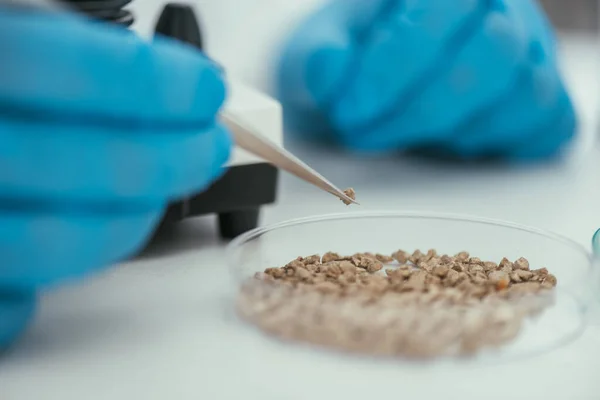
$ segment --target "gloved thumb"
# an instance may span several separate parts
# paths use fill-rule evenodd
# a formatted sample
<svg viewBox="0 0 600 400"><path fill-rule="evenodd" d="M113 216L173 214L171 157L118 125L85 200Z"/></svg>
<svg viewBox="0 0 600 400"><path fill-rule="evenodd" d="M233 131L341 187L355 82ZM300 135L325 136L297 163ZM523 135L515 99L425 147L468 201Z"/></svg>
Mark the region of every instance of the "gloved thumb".
<svg viewBox="0 0 600 400"><path fill-rule="evenodd" d="M32 318L34 313L36 301L36 294L32 291L30 292L18 291L0 288L0 352L9 347L24 330Z"/></svg>
<svg viewBox="0 0 600 400"><path fill-rule="evenodd" d="M286 43L278 67L277 85L279 97L282 103L306 109L323 107L332 101L331 96L335 93L339 93L339 89L349 73L361 39L371 24L395 2L390 0L335 0L313 14L298 27Z"/></svg>

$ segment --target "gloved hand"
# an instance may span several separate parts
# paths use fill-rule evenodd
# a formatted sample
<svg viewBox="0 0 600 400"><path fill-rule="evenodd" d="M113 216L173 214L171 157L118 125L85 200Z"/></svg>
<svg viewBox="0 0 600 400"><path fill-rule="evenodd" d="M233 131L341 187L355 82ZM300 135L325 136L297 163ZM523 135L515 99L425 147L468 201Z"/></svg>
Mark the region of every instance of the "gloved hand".
<svg viewBox="0 0 600 400"><path fill-rule="evenodd" d="M302 23L287 42L279 65L278 94L293 130L338 142L355 151L376 152L433 147L463 158L495 156L531 160L554 155L574 135L576 122L574 111L558 70L553 31L535 0L333 0Z"/></svg>
<svg viewBox="0 0 600 400"><path fill-rule="evenodd" d="M220 175L232 143L226 130L214 121L225 96L225 88L219 70L197 51L163 39L149 44L122 28L85 21L78 17L4 8L0 8L0 349L10 344L25 327L34 310L36 293L66 279L77 278L127 257L140 248L152 232L169 201L201 190Z"/></svg>

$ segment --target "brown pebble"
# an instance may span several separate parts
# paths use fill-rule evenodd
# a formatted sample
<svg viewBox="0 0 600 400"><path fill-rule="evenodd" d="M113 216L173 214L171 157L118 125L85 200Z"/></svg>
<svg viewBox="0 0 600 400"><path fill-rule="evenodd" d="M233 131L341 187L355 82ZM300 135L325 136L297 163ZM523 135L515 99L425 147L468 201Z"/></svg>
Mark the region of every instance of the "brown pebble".
<svg viewBox="0 0 600 400"><path fill-rule="evenodd" d="M479 272L477 273L472 275L471 277L471 281L475 284L480 286L484 286L488 280L487 276L483 272Z"/></svg>
<svg viewBox="0 0 600 400"><path fill-rule="evenodd" d="M308 280L312 279L312 273L310 272L306 269L302 268L299 268L295 270L295 276L300 279L303 280Z"/></svg>
<svg viewBox="0 0 600 400"><path fill-rule="evenodd" d="M530 266L529 265L529 261L523 257L521 257L518 259L513 263L514 269L525 270L529 270Z"/></svg>
<svg viewBox="0 0 600 400"><path fill-rule="evenodd" d="M514 272L516 272L521 280L526 281L530 280L533 276L533 274L531 271L525 270L518 270Z"/></svg>
<svg viewBox="0 0 600 400"><path fill-rule="evenodd" d="M482 267L483 263L482 260L480 258L476 257L472 257L468 259L468 263L470 264L481 265Z"/></svg>
<svg viewBox="0 0 600 400"><path fill-rule="evenodd" d="M328 277L335 278L342 274L342 270L340 266L336 261L325 264L324 263L321 267L321 271L325 273Z"/></svg>
<svg viewBox="0 0 600 400"><path fill-rule="evenodd" d="M496 263L488 261L489 262L484 262L483 267L485 272L490 272L497 269L498 267L498 265Z"/></svg>
<svg viewBox="0 0 600 400"><path fill-rule="evenodd" d="M290 265L297 265L304 264L304 257L300 256L298 257L297 257L285 265L286 267Z"/></svg>
<svg viewBox="0 0 600 400"><path fill-rule="evenodd" d="M440 263L443 264L451 264L453 261L454 263L454 258L449 256L450 255L444 254L440 259Z"/></svg>
<svg viewBox="0 0 600 400"><path fill-rule="evenodd" d="M455 255L456 260L460 262L465 262L470 258L470 254L468 252L464 251L462 251Z"/></svg>
<svg viewBox="0 0 600 400"><path fill-rule="evenodd" d="M283 269L279 268L268 268L265 270L265 274L269 275L275 278L282 278L284 275L285 277L285 272Z"/></svg>
<svg viewBox="0 0 600 400"><path fill-rule="evenodd" d="M415 270L409 269L402 269L400 273L402 277L404 277L406 279L410 277Z"/></svg>
<svg viewBox="0 0 600 400"><path fill-rule="evenodd" d="M463 282L469 280L469 276L464 272L459 272L454 280L454 285L458 285Z"/></svg>
<svg viewBox="0 0 600 400"><path fill-rule="evenodd" d="M444 280L443 279L444 286L452 286L457 282L459 274L460 273L453 269L449 269L446 276Z"/></svg>
<svg viewBox="0 0 600 400"><path fill-rule="evenodd" d="M384 264L390 263L394 261L394 258L391 257L386 255L377 253L375 256L376 260L377 260L382 263L386 263Z"/></svg>
<svg viewBox="0 0 600 400"><path fill-rule="evenodd" d="M303 261L305 265L310 264L315 264L320 262L321 260L321 256L317 254L310 256L303 259Z"/></svg>
<svg viewBox="0 0 600 400"><path fill-rule="evenodd" d="M424 271L417 271L411 275L409 279L405 284L404 287L409 288L412 290L417 291L421 291L425 289L425 281L427 277L428 273Z"/></svg>
<svg viewBox="0 0 600 400"><path fill-rule="evenodd" d="M502 290L508 287L510 280L509 274L503 271L493 271L495 272L491 272L489 276L489 280L495 285L497 290Z"/></svg>
<svg viewBox="0 0 600 400"><path fill-rule="evenodd" d="M396 260L397 262L401 264L405 264L409 259L410 255L406 252L402 250L398 250L392 254L392 258Z"/></svg>
<svg viewBox="0 0 600 400"><path fill-rule="evenodd" d="M353 200L355 200L356 199L355 192L353 188L348 188L343 191L347 196ZM350 201L346 200L342 200L342 202L347 205L353 204Z"/></svg>
<svg viewBox="0 0 600 400"><path fill-rule="evenodd" d="M429 272L433 271L431 266L428 262L422 261L418 263L417 267L422 270Z"/></svg>
<svg viewBox="0 0 600 400"><path fill-rule="evenodd" d="M447 265L441 265L434 268L433 269L433 274L437 276L442 278L447 276L450 269L449 268Z"/></svg>
<svg viewBox="0 0 600 400"><path fill-rule="evenodd" d="M459 272L463 272L467 269L466 268L463 264L457 263L456 263L452 266L452 270Z"/></svg>
<svg viewBox="0 0 600 400"><path fill-rule="evenodd" d="M367 268L365 267L367 266L362 264L366 262L366 260L370 260L370 258L361 253L357 253L350 258L350 261L356 266L360 268Z"/></svg>
<svg viewBox="0 0 600 400"><path fill-rule="evenodd" d="M395 269L389 268L385 270L385 274L390 277L401 276L397 273L401 270L398 269Z"/></svg>
<svg viewBox="0 0 600 400"><path fill-rule="evenodd" d="M375 259L370 257L362 256L363 257L356 258L355 265L360 268L364 269L370 273L376 272L382 269L383 268L383 264Z"/></svg>
<svg viewBox="0 0 600 400"><path fill-rule="evenodd" d="M423 259L425 255L419 250L415 250L409 258L409 261L416 265Z"/></svg>
<svg viewBox="0 0 600 400"><path fill-rule="evenodd" d="M343 273L350 273L354 275L356 275L357 271L357 268L352 262L344 260L345 261L336 261L332 262L339 266L339 267Z"/></svg>
<svg viewBox="0 0 600 400"><path fill-rule="evenodd" d="M501 269L507 271L504 269L508 269L512 270L513 268L513 263L505 257L500 262L498 266Z"/></svg>
<svg viewBox="0 0 600 400"><path fill-rule="evenodd" d="M471 273L484 272L484 268L482 265L476 264L471 264L469 267L469 272Z"/></svg>
<svg viewBox="0 0 600 400"><path fill-rule="evenodd" d="M313 273L320 271L320 264L316 264L317 263L313 264L309 264L305 265L305 269Z"/></svg>
<svg viewBox="0 0 600 400"><path fill-rule="evenodd" d="M516 283L520 283L522 280L517 272L515 271L516 272L512 272L510 275L511 282Z"/></svg>
<svg viewBox="0 0 600 400"><path fill-rule="evenodd" d="M425 261L429 261L434 258L437 257L437 253L435 249L429 249L424 258Z"/></svg>
<svg viewBox="0 0 600 400"><path fill-rule="evenodd" d="M550 274L549 274L545 276L542 282L542 285L547 288L551 288L556 286L557 284L557 279L554 275Z"/></svg>
<svg viewBox="0 0 600 400"><path fill-rule="evenodd" d="M322 263L328 263L328 262L340 260L342 258L338 253L330 252L326 252L322 257Z"/></svg>

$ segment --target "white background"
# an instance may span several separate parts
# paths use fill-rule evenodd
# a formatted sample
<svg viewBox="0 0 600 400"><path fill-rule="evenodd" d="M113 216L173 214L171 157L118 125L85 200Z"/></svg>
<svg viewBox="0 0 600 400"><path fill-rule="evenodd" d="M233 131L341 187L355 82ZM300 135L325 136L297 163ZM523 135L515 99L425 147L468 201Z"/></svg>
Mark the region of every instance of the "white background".
<svg viewBox="0 0 600 400"><path fill-rule="evenodd" d="M98 277L47 295L35 324L17 348L0 360L0 400L45 399L49 400L160 399L358 399L387 397L410 399L550 399L591 400L600 398L600 329L592 326L575 342L550 353L511 364L481 367L464 364L423 365L404 363L379 363L321 355L276 344L249 331L234 319L229 309L232 287L224 259L225 249L216 236L212 217L190 220L159 240L141 260L122 265ZM589 247L591 236L600 225L600 151L595 130L597 83L596 47L579 37L564 41L565 72L582 118L581 134L572 154L562 163L524 167L480 167L441 164L400 158L358 160L349 156L288 141L288 147L341 187L353 186L360 195L361 211L386 209L455 212L510 220L559 232ZM288 25L287 21L300 15L289 11L302 2L207 0L203 15L209 35L209 51L240 77L265 87L259 72L265 70L266 49L275 46L271 29ZM339 201L287 175L282 175L278 203L264 211L265 224L295 217L341 211ZM143 18L136 26L141 33L148 33L158 2L139 0L136 9ZM218 37L228 45L217 49Z"/></svg>

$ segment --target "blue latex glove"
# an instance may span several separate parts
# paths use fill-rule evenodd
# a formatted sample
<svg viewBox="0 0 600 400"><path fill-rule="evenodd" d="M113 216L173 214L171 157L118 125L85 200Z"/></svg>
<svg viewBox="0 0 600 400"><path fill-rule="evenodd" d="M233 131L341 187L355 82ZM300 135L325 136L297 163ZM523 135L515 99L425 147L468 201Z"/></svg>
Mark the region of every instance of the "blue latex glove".
<svg viewBox="0 0 600 400"><path fill-rule="evenodd" d="M284 48L278 75L278 94L293 130L338 142L355 151L379 152L428 147L435 147L463 158L483 157L491 155L530 160L554 155L574 135L576 123L573 107L564 87L557 65L554 36L551 27L535 0L334 0L311 16L296 29Z"/></svg>
<svg viewBox="0 0 600 400"><path fill-rule="evenodd" d="M167 40L147 43L122 28L84 21L78 17L53 15L0 8L0 348L7 346L24 329L34 310L36 293L63 280L80 277L131 255L142 246L152 232L170 201L201 190L220 175L232 144L226 130L214 122L225 96L225 89L219 70L197 51Z"/></svg>

